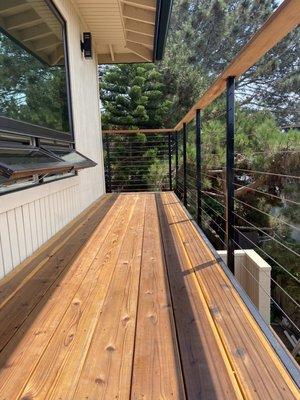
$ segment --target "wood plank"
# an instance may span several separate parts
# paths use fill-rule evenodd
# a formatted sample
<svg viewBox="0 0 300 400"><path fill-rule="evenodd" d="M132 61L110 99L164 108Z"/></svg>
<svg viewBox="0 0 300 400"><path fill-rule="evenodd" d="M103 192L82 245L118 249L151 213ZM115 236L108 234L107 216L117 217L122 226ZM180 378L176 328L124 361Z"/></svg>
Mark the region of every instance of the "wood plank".
<svg viewBox="0 0 300 400"><path fill-rule="evenodd" d="M154 42L153 38L147 35L140 34L138 33L134 33L129 31L129 32L126 33L126 40L130 42L136 43L148 46L153 46L153 42ZM114 59L111 60L114 61Z"/></svg>
<svg viewBox="0 0 300 400"><path fill-rule="evenodd" d="M156 195L160 219L162 235L175 317L177 331L182 362L182 366L186 387L187 398L224 399L243 399L242 395L232 369L208 308L195 276L192 272L192 267L181 240L176 226L173 222L172 213L172 197L165 193Z"/></svg>
<svg viewBox="0 0 300 400"><path fill-rule="evenodd" d="M125 206L126 202L123 198L119 197L116 201L113 207L108 210L103 219L88 240L61 280L55 282L51 293L43 297L37 307L34 309L16 334L0 354L0 398L4 398L8 400L12 400L16 398L16 393L19 394L36 365L60 322L87 272L98 253L99 248L93 244L96 241L100 247L102 239L104 242L103 232L109 232L114 222L119 216ZM86 232L81 232L82 236Z"/></svg>
<svg viewBox="0 0 300 400"><path fill-rule="evenodd" d="M155 199L155 195L153 193L147 200L146 208L142 262L137 325L131 395L131 399L185 399L185 394L177 340L170 295L166 274L166 269L162 244L160 234L160 229Z"/></svg>
<svg viewBox="0 0 300 400"><path fill-rule="evenodd" d="M152 25L145 23L133 20L125 20L125 29L126 31L130 31L140 33L154 37L155 31L155 27Z"/></svg>
<svg viewBox="0 0 300 400"><path fill-rule="evenodd" d="M63 274L74 257L75 257L97 225L97 218L89 220L91 225L87 226L87 221L83 224L88 228L83 236L79 235L75 232L63 246L49 258L45 264L42 262L37 266L37 270L33 271L33 275L18 287L16 292L8 300L0 310L0 321L5 321L5 324L0 324L0 352L20 327L34 308L39 302L53 286L53 282ZM105 209L99 209L99 217L102 218L105 212Z"/></svg>
<svg viewBox="0 0 300 400"><path fill-rule="evenodd" d="M200 286L205 295L205 299L207 303L231 362L233 366L245 396L255 399L272 399L276 398L295 399L297 391L291 378L287 373L271 347L267 342L262 333L229 281L223 271L187 216L175 196L171 194L174 217L173 221L177 223L181 238L196 274Z"/></svg>
<svg viewBox="0 0 300 400"><path fill-rule="evenodd" d="M123 8L123 17L129 19L140 22L155 25L155 13L153 10L149 10L143 9L130 5L125 4Z"/></svg>
<svg viewBox="0 0 300 400"><path fill-rule="evenodd" d="M195 118L195 113L197 109L204 109L225 91L226 87L226 81L229 76L239 77L259 61L261 57L265 54L279 42L300 23L300 13L299 0L285 0L269 18L257 32L241 50L225 69L223 72L176 126L174 129L178 131L182 129L184 123L188 123Z"/></svg>
<svg viewBox="0 0 300 400"><path fill-rule="evenodd" d="M128 225L135 206L136 198L131 200L124 198L124 206L121 212L114 222L110 231L103 230L104 241L94 241L93 245L97 250L97 255L68 307L62 320L41 358L22 393L21 398L42 399L49 397L51 392L58 388L63 390L60 396L53 395L55 399L60 398L66 399L73 398L73 393L75 389L80 372L80 364L76 363L72 374L67 373L66 387L57 383L60 373L67 370L70 362L69 358L75 354L80 355L84 361L85 353L88 349L97 321L102 310L102 306L108 289L112 283L113 272L124 239L126 235ZM68 386L72 393L68 391Z"/></svg>
<svg viewBox="0 0 300 400"><path fill-rule="evenodd" d="M156 0L121 0L123 4L133 5L133 6L151 10L155 12L157 4Z"/></svg>
<svg viewBox="0 0 300 400"><path fill-rule="evenodd" d="M137 55L147 61L152 61L153 53L149 48L140 44L135 43L127 41L126 42L126 48L130 50Z"/></svg>
<svg viewBox="0 0 300 400"><path fill-rule="evenodd" d="M174 129L172 128L166 129L168 128L163 128L159 129L143 129L123 130L102 130L102 134L138 134L136 133L151 134L170 133L174 132Z"/></svg>
<svg viewBox="0 0 300 400"><path fill-rule="evenodd" d="M65 245L65 244L78 230L82 228L83 224L96 218L100 222L103 211L97 217L96 212L102 208L107 209L112 206L117 196L105 196L95 203L86 210L48 241L44 244L35 252L0 281L0 310L15 294L39 269L43 267L56 252Z"/></svg>
<svg viewBox="0 0 300 400"><path fill-rule="evenodd" d="M131 381L136 320L143 238L145 211L145 207L147 196L139 195L130 197L131 201L138 200L126 234L115 268L110 287L107 293L87 355L84 359L80 378L74 397L70 396L66 398L82 399L86 398L95 399L99 398L108 399L129 399ZM66 391L62 389L68 382L69 372L64 370L64 380L59 389L52 395L51 399L56 399ZM78 363L73 358L72 363L72 369L76 371Z"/></svg>

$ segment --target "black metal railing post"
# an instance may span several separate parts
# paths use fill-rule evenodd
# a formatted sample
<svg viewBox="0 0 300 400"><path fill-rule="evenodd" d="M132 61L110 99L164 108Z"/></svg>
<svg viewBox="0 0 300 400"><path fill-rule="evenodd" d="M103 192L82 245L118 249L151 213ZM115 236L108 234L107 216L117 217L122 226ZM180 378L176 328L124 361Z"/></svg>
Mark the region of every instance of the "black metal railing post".
<svg viewBox="0 0 300 400"><path fill-rule="evenodd" d="M201 194L202 189L201 180L202 179L201 174L201 110L197 108L196 113L195 135L196 155L196 177L197 197L197 201L196 220L198 225L201 226L202 222L201 205L201 198L202 192Z"/></svg>
<svg viewBox="0 0 300 400"><path fill-rule="evenodd" d="M169 190L172 191L172 149L171 142L172 136L171 138L171 133L168 133L168 150L169 168Z"/></svg>
<svg viewBox="0 0 300 400"><path fill-rule="evenodd" d="M110 150L110 143L109 134L106 134L105 140L106 148L106 174L107 172L106 179L106 191L107 193L111 193L111 169Z"/></svg>
<svg viewBox="0 0 300 400"><path fill-rule="evenodd" d="M176 191L177 196L178 194L178 174L179 168L178 151L178 132L176 132L175 135L175 177Z"/></svg>
<svg viewBox="0 0 300 400"><path fill-rule="evenodd" d="M226 104L227 127L226 134L226 235L227 257L227 266L233 274L235 269L234 250L234 235L235 231L234 204L234 144L235 122L235 77L228 77L227 81Z"/></svg>
<svg viewBox="0 0 300 400"><path fill-rule="evenodd" d="M186 123L183 123L183 203L186 208L187 205L187 127Z"/></svg>

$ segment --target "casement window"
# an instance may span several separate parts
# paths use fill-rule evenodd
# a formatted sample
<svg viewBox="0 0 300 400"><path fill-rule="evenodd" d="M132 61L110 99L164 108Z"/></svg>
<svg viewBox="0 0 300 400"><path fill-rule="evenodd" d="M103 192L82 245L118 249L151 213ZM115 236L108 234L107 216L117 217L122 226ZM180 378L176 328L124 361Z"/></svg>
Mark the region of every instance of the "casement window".
<svg viewBox="0 0 300 400"><path fill-rule="evenodd" d="M18 0L17 5L11 5L10 1L4 2L0 9L0 193L14 189L42 183L54 179L72 175L79 169L95 166L94 162L75 150L72 122L71 101L68 67L68 58L66 40L66 23L50 0Z"/></svg>

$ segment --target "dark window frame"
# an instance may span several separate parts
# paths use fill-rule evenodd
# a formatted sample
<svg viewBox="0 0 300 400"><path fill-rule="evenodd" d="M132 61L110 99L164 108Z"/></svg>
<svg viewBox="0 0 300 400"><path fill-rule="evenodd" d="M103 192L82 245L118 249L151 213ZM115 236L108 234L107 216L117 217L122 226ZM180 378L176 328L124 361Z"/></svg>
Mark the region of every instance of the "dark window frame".
<svg viewBox="0 0 300 400"><path fill-rule="evenodd" d="M47 162L41 163L37 162L30 164L17 163L13 165L9 165L0 160L0 174L6 178L8 183L14 183L21 179L28 179L36 175L43 177L54 174L72 173L85 168L93 167L97 165L94 161L72 148L50 146L46 147L43 146L39 147L32 145L25 145L18 143L2 142L0 145L0 155L2 150L11 150L12 152L24 152L24 157L26 157L26 153L31 153L43 155L49 159L49 163ZM59 151L66 154L74 153L84 159L80 161L67 161L57 154L55 154L55 151Z"/></svg>
<svg viewBox="0 0 300 400"><path fill-rule="evenodd" d="M13 167L6 164L0 160L0 171L2 171L2 175L10 181L15 181L21 179L27 179L33 176L38 174L42 175L46 175L50 173L68 173L74 171L74 165L70 163L64 161L54 154L47 151L39 147L30 145L14 144L5 142L0 145L0 149L16 151L33 152L47 156L50 162L49 163L34 163L29 166L22 164L18 167L17 166ZM51 162L50 160L54 160L57 162Z"/></svg>

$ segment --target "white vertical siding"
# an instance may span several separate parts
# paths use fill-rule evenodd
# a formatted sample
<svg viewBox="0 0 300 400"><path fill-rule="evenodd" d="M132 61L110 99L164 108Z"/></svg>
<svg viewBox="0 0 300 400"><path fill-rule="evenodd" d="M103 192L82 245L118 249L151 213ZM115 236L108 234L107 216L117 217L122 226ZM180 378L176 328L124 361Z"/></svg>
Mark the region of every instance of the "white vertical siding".
<svg viewBox="0 0 300 400"><path fill-rule="evenodd" d="M77 176L20 191L15 193L11 193L0 197L0 279L26 258L105 192L102 142L100 121L98 76L97 69L97 60L85 60L80 51L80 41L82 32L90 30L84 25L71 0L53 0L67 23L68 43L74 129L76 149L98 163L96 167L81 171Z"/></svg>
<svg viewBox="0 0 300 400"><path fill-rule="evenodd" d="M75 199L78 194L79 185L71 186L52 194L22 205L8 211L0 213L0 224L1 228L0 241L0 279L9 272L17 265L31 255L35 250L74 218L78 213L78 207ZM56 216L56 221L53 217Z"/></svg>

